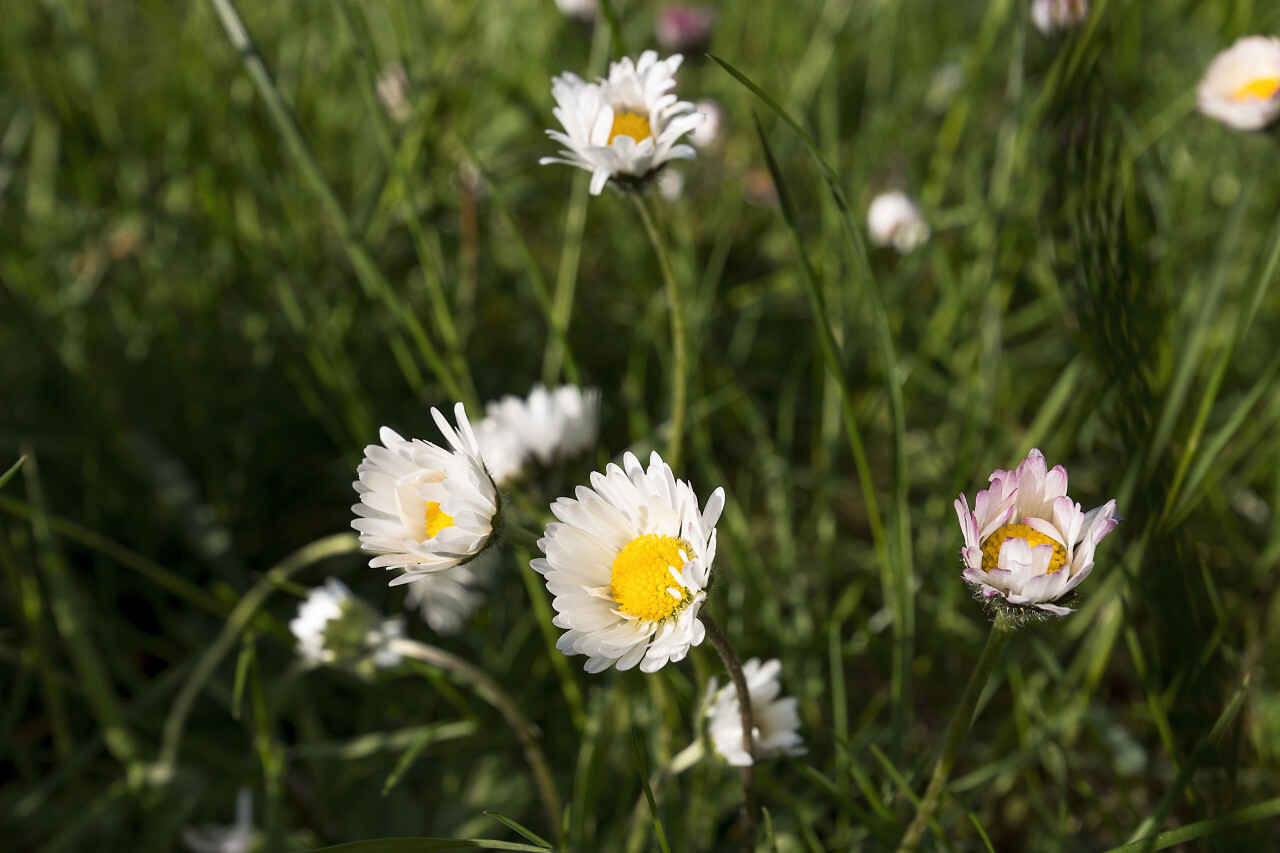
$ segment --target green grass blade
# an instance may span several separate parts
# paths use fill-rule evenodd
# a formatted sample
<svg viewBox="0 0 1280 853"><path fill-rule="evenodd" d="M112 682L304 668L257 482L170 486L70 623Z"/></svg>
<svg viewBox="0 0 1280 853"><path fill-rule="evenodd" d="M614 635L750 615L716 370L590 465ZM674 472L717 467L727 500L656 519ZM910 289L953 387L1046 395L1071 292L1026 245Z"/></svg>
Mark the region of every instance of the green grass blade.
<svg viewBox="0 0 1280 853"><path fill-rule="evenodd" d="M1110 849L1105 853L1152 853L1212 835L1221 830L1265 820L1280 816L1280 798L1275 798L1214 818L1192 824L1162 833L1144 841L1132 842Z"/></svg>
<svg viewBox="0 0 1280 853"><path fill-rule="evenodd" d="M516 822L494 811L485 811L484 814L498 821L523 837L537 845L542 849L547 850L553 849L553 846L535 833Z"/></svg>
<svg viewBox="0 0 1280 853"><path fill-rule="evenodd" d="M27 459L27 455L22 455L17 460L3 475L0 475L0 488L3 488L14 476L21 468Z"/></svg>
<svg viewBox="0 0 1280 853"><path fill-rule="evenodd" d="M658 842L663 853L671 853L664 828L652 790L645 764L644 755L637 732L633 728L632 733L632 745L636 766L654 825Z"/></svg>

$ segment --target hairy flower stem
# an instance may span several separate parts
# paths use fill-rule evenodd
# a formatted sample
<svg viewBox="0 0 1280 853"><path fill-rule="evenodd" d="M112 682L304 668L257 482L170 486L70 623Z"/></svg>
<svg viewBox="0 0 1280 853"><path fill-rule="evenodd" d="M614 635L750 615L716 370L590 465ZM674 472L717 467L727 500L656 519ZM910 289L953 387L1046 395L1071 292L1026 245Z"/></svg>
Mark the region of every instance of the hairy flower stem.
<svg viewBox="0 0 1280 853"><path fill-rule="evenodd" d="M1014 618L1001 608L995 618L991 631L949 728L943 750L936 763L928 786L913 820L902 839L897 853L911 853L919 843L937 805L963 742L971 726L978 700L1015 628Z"/></svg>
<svg viewBox="0 0 1280 853"><path fill-rule="evenodd" d="M673 357L672 398L669 435L664 459L674 470L678 470L681 455L687 403L688 359L684 310L679 285L669 251L646 201L639 193L633 193L632 197L653 248L658 259L666 290L671 330Z"/></svg>
<svg viewBox="0 0 1280 853"><path fill-rule="evenodd" d="M532 725L519 710L514 700L495 682L481 670L445 650L410 639L397 638L390 641L389 649L403 656L415 659L448 672L462 679L482 698L498 710L521 743L525 759L530 768L552 831L559 836L561 825L561 807L545 755L535 740Z"/></svg>
<svg viewBox="0 0 1280 853"><path fill-rule="evenodd" d="M751 762L740 769L744 795L741 816L743 839L743 850L747 853L754 853L756 846L756 823L757 803L754 764L754 736L755 728L749 690L740 662L726 635L705 609L698 614L705 627L707 635L720 657L734 685L737 696L743 733L743 747Z"/></svg>

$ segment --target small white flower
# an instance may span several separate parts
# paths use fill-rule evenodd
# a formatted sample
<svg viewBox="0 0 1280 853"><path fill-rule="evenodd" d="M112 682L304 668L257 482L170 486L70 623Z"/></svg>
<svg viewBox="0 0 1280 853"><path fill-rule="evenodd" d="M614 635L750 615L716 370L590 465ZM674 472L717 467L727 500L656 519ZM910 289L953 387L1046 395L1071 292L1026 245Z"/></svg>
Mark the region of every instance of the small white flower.
<svg viewBox="0 0 1280 853"><path fill-rule="evenodd" d="M666 199L673 202L679 199L683 194L685 186L685 178L681 173L672 169L661 171L656 180L656 185L659 193Z"/></svg>
<svg viewBox="0 0 1280 853"><path fill-rule="evenodd" d="M398 665L402 657L389 649L390 641L404 635L404 625L401 619L382 619L372 607L357 597L338 579L329 577L323 587L313 588L299 607L297 615L289 624L298 646L298 652L308 666L333 665L347 666L367 675L372 668L386 668Z"/></svg>
<svg viewBox="0 0 1280 853"><path fill-rule="evenodd" d="M655 51L645 51L635 63L628 57L611 64L609 76L590 84L570 72L553 78L552 94L558 105L553 111L565 131L547 130L548 136L566 147L555 157L542 157L541 164L560 163L591 170L590 194L599 195L610 178L627 185L636 184L673 159L695 159L696 153L692 146L677 142L705 119L691 102L680 101L673 91L676 85L674 75L683 58L678 54L661 61Z"/></svg>
<svg viewBox="0 0 1280 853"><path fill-rule="evenodd" d="M432 630L441 635L459 634L464 625L484 602L485 597L481 589L489 580L495 560L492 549L464 566L458 566L444 571L420 575L406 587L407 593L404 604L406 609L416 609Z"/></svg>
<svg viewBox="0 0 1280 853"><path fill-rule="evenodd" d="M539 382L525 400L510 394L486 405L487 420L493 422L522 444L522 456L531 456L544 466L549 465L557 460L576 456L594 445L598 434L600 391L566 384L550 392Z"/></svg>
<svg viewBox="0 0 1280 853"><path fill-rule="evenodd" d="M461 402L454 407L458 426L456 432L437 409L432 408L433 419L452 447L452 451L418 439L406 440L386 426L379 432L383 444L366 446L364 460L358 467L359 481L353 484L362 502L352 507L357 517L351 526L359 531L364 550L388 552L371 560L369 566L405 570L390 585L410 582L422 574L451 568L469 561L488 545L498 507L497 489L483 462L480 449Z"/></svg>
<svg viewBox="0 0 1280 853"><path fill-rule="evenodd" d="M524 471L526 459L526 447L519 433L500 420L491 417L487 417L474 424L474 432L483 462L496 484L503 485L518 479Z"/></svg>
<svg viewBox="0 0 1280 853"><path fill-rule="evenodd" d="M891 246L902 254L910 253L928 240L931 232L918 207L907 195L898 190L878 194L873 200L868 210L868 230L872 243L878 246Z"/></svg>
<svg viewBox="0 0 1280 853"><path fill-rule="evenodd" d="M753 749L757 761L773 755L799 756L807 753L799 729L798 699L792 697L778 698L781 688L778 677L781 669L780 660L774 659L762 663L753 657L742 666L749 694L754 726ZM749 766L753 760L743 747L743 730L736 687L731 681L717 692L717 681L713 677L708 684L707 694L711 698L704 713L708 718L708 732L715 751L728 763L735 766Z"/></svg>
<svg viewBox="0 0 1280 853"><path fill-rule="evenodd" d="M184 845L192 853L246 853L255 846L258 838L258 832L254 829L252 817L252 791L243 787L237 794L236 822L229 826L212 824L195 827L184 828L181 834Z"/></svg>
<svg viewBox="0 0 1280 853"><path fill-rule="evenodd" d="M588 22L594 20L598 13L598 0L556 0L556 4L561 13L569 17Z"/></svg>
<svg viewBox="0 0 1280 853"><path fill-rule="evenodd" d="M669 466L654 452L646 471L633 454L625 453L622 467L609 463L604 473L592 473L592 488L578 487L575 499L560 497L550 508L559 521L549 524L539 546L546 556L532 560L531 567L545 577L557 614L552 624L567 629L556 645L565 655L587 654L586 671L595 673L614 665L622 671L638 665L643 672L654 672L670 661L682 661L691 646L701 644L706 632L697 615L704 599L716 548L715 524L724 506L724 489L716 488L702 512L690 484L676 480Z"/></svg>
<svg viewBox="0 0 1280 853"><path fill-rule="evenodd" d="M725 121L724 111L718 102L711 99L700 99L695 105L698 111L705 116L704 122L693 130L690 136L690 140L696 148L705 150L714 147L718 140Z"/></svg>
<svg viewBox="0 0 1280 853"><path fill-rule="evenodd" d="M1043 35L1050 35L1080 26L1088 18L1089 10L1088 0L1033 0L1031 15L1033 24Z"/></svg>
<svg viewBox="0 0 1280 853"><path fill-rule="evenodd" d="M1114 499L1086 513L1066 495L1068 474L1061 465L1046 472L1046 462L1039 450L1033 449L1014 471L996 470L990 477L991 488L978 492L972 513L964 493L954 503L964 537L962 557L966 567L962 575L967 582L980 586L984 597L1000 596L1009 604L1035 607L1061 617L1072 611L1068 608L1051 604L1079 585L1093 570L1096 545L1120 522Z"/></svg>
<svg viewBox="0 0 1280 853"><path fill-rule="evenodd" d="M411 116L413 111L408 99L410 84L404 66L398 60L393 60L385 66L376 81L377 94L385 110L396 122L405 123Z"/></svg>
<svg viewBox="0 0 1280 853"><path fill-rule="evenodd" d="M1254 130L1263 128L1280 116L1280 40L1274 37L1250 36L1240 39L1230 48L1218 54L1208 67L1197 88L1198 110L1236 130Z"/></svg>

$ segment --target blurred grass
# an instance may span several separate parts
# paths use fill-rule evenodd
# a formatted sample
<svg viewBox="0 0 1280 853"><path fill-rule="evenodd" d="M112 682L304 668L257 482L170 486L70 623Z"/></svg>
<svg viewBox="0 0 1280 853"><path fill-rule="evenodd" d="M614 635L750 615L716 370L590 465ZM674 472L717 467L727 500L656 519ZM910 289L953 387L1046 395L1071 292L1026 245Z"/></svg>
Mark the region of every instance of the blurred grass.
<svg viewBox="0 0 1280 853"><path fill-rule="evenodd" d="M761 765L760 790L777 850L885 849L899 837L987 629L957 572L953 498L1036 446L1071 470L1072 496L1089 507L1115 496L1127 521L1104 543L1076 615L1018 633L986 694L938 816L937 848L1046 850L1105 850L1149 833L1157 849L1274 849L1280 727L1280 466L1276 270L1280 249L1275 134L1235 134L1194 113L1191 91L1209 58L1241 34L1280 32L1280 9L1250 0L1100 0L1087 30L1053 41L1031 29L1024 2L823 2L724 4L710 48L791 114L821 154L716 63L690 55L679 75L683 97L715 97L729 115L724 146L686 165L683 197L658 203L688 307L690 405L682 477L728 491L711 607L744 656L781 657L786 691L800 697L809 757ZM604 389L603 457L662 444L672 365L659 266L625 198L586 196L584 175L535 163L551 151L550 75L601 73L610 54L608 33L561 17L551 2L206 3L45 0L0 5L0 456L29 459L0 495L1 832L16 849L174 850L182 826L230 820L238 787L255 789L258 824L277 848L296 849L385 836L498 836L489 809L550 838L513 737L475 697L404 670L374 684L295 667L283 625L296 603L276 594L253 621L226 619L271 587L269 567L348 525L354 464L380 424L431 438L427 406L482 401L575 375ZM662 770L690 741L705 677L719 666L707 648L657 674L587 675L548 649L546 607L517 546L468 632L441 644L491 673L542 731L575 850L657 848L653 825L631 820L643 788L630 740L638 732L660 822L674 850L734 850L735 773L703 763L668 777ZM861 248L859 225L871 196L891 186L920 196L935 234L910 257ZM398 610L400 594L351 554L298 574L304 586L337 571L374 604ZM370 81L393 58L407 68L412 116L398 125L379 110ZM615 2L621 37L634 51L652 45L653 4ZM155 772L177 694L195 687L171 776ZM258 53L239 55L216 13L236 8ZM235 664L236 639L210 650L224 630L253 624L252 663ZM936 68L958 64L962 83L949 98L929 94ZM527 498L546 502L586 479L586 463ZM849 430L866 448L862 467L840 433ZM771 189L762 138L783 180Z"/></svg>

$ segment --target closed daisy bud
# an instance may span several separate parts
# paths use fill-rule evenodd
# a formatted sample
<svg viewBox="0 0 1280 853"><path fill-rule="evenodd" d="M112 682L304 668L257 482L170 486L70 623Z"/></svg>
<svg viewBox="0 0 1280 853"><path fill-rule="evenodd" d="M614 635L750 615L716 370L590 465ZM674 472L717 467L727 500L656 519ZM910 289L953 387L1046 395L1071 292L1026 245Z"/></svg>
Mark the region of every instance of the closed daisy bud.
<svg viewBox="0 0 1280 853"><path fill-rule="evenodd" d="M647 471L632 453L625 454L622 467L613 464L591 477L592 488L578 487L575 499L561 497L550 507L559 522L549 523L539 545L545 557L532 560L531 567L544 576L557 613L553 625L566 629L556 646L567 655L587 655L586 670L595 673L615 665L621 671L638 665L643 672L654 672L670 661L679 661L705 638L705 628L696 616L705 598L716 546L715 524L724 506L724 489L715 489L703 511L689 483L676 480L669 466L654 452Z"/></svg>
<svg viewBox="0 0 1280 853"><path fill-rule="evenodd" d="M1089 12L1089 0L1033 0L1031 16L1034 25L1043 35L1051 35L1080 26L1087 19Z"/></svg>
<svg viewBox="0 0 1280 853"><path fill-rule="evenodd" d="M359 481L353 484L362 501L352 507L357 517L352 523L365 550L387 552L369 561L372 568L402 569L404 573L390 582L391 586L409 582L422 574L446 569L469 562L489 544L499 506L495 483L485 468L480 449L461 402L454 408L458 426L456 431L435 408L431 413L453 450L417 439L407 440L385 426L381 431L382 445L369 445L358 469Z"/></svg>
<svg viewBox="0 0 1280 853"><path fill-rule="evenodd" d="M1263 128L1280 116L1280 38L1251 36L1240 39L1230 48L1218 54L1208 67L1197 88L1198 110L1234 129L1253 130Z"/></svg>
<svg viewBox="0 0 1280 853"><path fill-rule="evenodd" d="M328 578L324 587L314 588L300 605L297 616L289 624L297 642L297 651L308 666L336 665L369 677L374 669L395 666L401 661L400 655L390 650L389 645L393 639L403 636L404 626L401 619L383 619L369 604L354 596L344 584L335 578Z"/></svg>
<svg viewBox="0 0 1280 853"><path fill-rule="evenodd" d="M558 105L553 111L565 131L548 130L547 135L564 146L557 157L543 157L541 164L562 163L591 171L590 194L599 196L609 179L626 188L638 188L664 164L675 159L695 159L694 147L678 141L705 120L692 103L677 99L674 75L683 58L677 54L661 61L655 51L645 51L636 62L627 57L611 64L609 76L591 84L568 72L553 79L552 93Z"/></svg>
<svg viewBox="0 0 1280 853"><path fill-rule="evenodd" d="M964 537L964 579L979 588L985 600L1001 600L1019 608L1036 608L1061 617L1072 610L1053 603L1067 595L1092 572L1096 546L1120 521L1114 499L1086 513L1066 495L1068 473L1059 465L1048 471L1041 451L1033 449L1014 471L996 470L990 477L991 488L978 492L972 512L963 493L954 503Z"/></svg>
<svg viewBox="0 0 1280 853"><path fill-rule="evenodd" d="M901 254L909 253L927 241L931 232L918 207L908 196L898 190L878 194L873 200L868 210L868 233L873 244L883 247L891 246Z"/></svg>
<svg viewBox="0 0 1280 853"><path fill-rule="evenodd" d="M778 698L781 691L779 680L781 665L777 658L763 663L753 657L742 666L749 693L754 726L753 737L753 750L756 760L778 755L798 756L806 753L799 731L798 701L793 697ZM710 698L704 713L708 719L708 733L714 750L728 763L735 766L749 766L753 761L743 747L743 729L736 688L732 682L717 691L717 682L714 678L709 681L707 693Z"/></svg>

